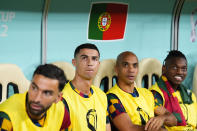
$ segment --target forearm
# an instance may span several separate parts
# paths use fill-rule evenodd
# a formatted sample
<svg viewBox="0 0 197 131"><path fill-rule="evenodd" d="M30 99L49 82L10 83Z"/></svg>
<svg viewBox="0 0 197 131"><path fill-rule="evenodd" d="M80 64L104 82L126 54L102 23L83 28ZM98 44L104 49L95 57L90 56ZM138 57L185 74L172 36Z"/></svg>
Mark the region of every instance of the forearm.
<svg viewBox="0 0 197 131"><path fill-rule="evenodd" d="M114 126L120 131L144 131L145 127L145 126L136 125L134 122L133 124L130 118L127 113L123 113L115 117L112 121Z"/></svg>
<svg viewBox="0 0 197 131"><path fill-rule="evenodd" d="M169 126L176 126L177 124L177 120L175 116L171 113L170 112L166 112L163 116L165 117L164 124L164 125Z"/></svg>
<svg viewBox="0 0 197 131"><path fill-rule="evenodd" d="M110 123L107 123L106 126L106 131L111 131L111 127Z"/></svg>
<svg viewBox="0 0 197 131"><path fill-rule="evenodd" d="M169 126L176 126L177 124L177 120L175 116L166 109L163 107L161 106L157 108L154 110L156 116L160 116L164 118L164 125Z"/></svg>
<svg viewBox="0 0 197 131"><path fill-rule="evenodd" d="M144 131L145 130L145 126L135 125L133 125L132 129L129 131L133 130L131 131Z"/></svg>
<svg viewBox="0 0 197 131"><path fill-rule="evenodd" d="M127 128L125 124L125 128L119 128L121 129L117 128L119 131L144 131L145 129L145 127L144 126L136 125L133 124L131 125L128 126L127 124Z"/></svg>

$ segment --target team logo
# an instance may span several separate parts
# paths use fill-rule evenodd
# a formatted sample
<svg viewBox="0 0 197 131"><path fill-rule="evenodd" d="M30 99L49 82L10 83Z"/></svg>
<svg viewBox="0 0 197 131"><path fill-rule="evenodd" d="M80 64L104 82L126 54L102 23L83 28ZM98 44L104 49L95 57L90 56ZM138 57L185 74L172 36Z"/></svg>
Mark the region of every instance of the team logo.
<svg viewBox="0 0 197 131"><path fill-rule="evenodd" d="M86 115L87 124L88 128L92 131L96 131L97 129L97 114L95 109L92 109L88 110L88 111Z"/></svg>
<svg viewBox="0 0 197 131"><path fill-rule="evenodd" d="M107 31L109 28L111 24L111 17L109 13L107 12L102 13L99 17L98 22L98 27L100 31Z"/></svg>

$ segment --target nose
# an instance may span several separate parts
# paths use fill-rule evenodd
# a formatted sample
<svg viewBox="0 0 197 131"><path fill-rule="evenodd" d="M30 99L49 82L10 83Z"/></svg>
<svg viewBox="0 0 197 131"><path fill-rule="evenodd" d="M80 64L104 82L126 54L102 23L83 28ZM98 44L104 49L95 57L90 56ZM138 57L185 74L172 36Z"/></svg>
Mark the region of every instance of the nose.
<svg viewBox="0 0 197 131"><path fill-rule="evenodd" d="M37 92L39 93L35 94L34 102L40 102L42 98L42 93L41 92Z"/></svg>
<svg viewBox="0 0 197 131"><path fill-rule="evenodd" d="M92 64L93 62L94 61L90 58L88 58L88 66L94 65Z"/></svg>
<svg viewBox="0 0 197 131"><path fill-rule="evenodd" d="M129 72L134 72L134 68L133 65L130 65L129 68Z"/></svg>

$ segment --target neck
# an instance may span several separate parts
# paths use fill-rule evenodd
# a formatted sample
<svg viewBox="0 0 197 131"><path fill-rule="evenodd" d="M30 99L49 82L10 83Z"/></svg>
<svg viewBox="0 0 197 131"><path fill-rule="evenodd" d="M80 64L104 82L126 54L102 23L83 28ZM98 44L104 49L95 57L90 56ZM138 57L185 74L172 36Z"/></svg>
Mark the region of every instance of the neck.
<svg viewBox="0 0 197 131"><path fill-rule="evenodd" d="M86 95L89 95L90 93L90 89L92 82L92 80L89 80L83 79L80 77L76 77L71 81L74 87L81 92Z"/></svg>
<svg viewBox="0 0 197 131"><path fill-rule="evenodd" d="M175 91L176 91L179 85L171 84L173 83L169 81L169 82L174 90Z"/></svg>
<svg viewBox="0 0 197 131"><path fill-rule="evenodd" d="M123 82L118 82L118 86L124 91L128 93L133 93L134 89L134 83L128 84L127 84Z"/></svg>

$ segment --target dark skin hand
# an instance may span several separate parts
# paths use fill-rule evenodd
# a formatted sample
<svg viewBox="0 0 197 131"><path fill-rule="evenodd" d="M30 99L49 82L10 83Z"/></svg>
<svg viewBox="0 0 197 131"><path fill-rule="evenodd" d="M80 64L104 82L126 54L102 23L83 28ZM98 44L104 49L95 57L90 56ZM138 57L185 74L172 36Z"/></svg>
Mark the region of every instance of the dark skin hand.
<svg viewBox="0 0 197 131"><path fill-rule="evenodd" d="M156 117L151 118L147 123L145 127L145 131L146 130L150 131L167 130L161 127L164 125L171 126L175 126L177 125L177 121L176 117L165 109L164 107L160 106L158 107L154 110Z"/></svg>
<svg viewBox="0 0 197 131"><path fill-rule="evenodd" d="M150 131L160 131L162 126L163 126L165 119L165 117L163 116L158 116L151 118L147 123L145 127L145 130Z"/></svg>

